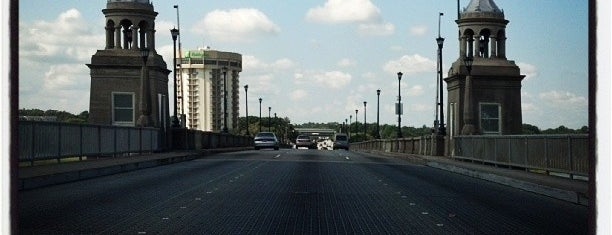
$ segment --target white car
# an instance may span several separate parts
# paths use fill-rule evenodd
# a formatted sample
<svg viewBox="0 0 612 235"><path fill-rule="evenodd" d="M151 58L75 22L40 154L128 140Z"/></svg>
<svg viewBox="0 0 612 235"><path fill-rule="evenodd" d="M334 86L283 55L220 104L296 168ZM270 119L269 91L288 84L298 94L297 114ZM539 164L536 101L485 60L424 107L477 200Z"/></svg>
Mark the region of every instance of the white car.
<svg viewBox="0 0 612 235"><path fill-rule="evenodd" d="M275 150L279 150L279 142L277 138L273 132L259 132L254 138L254 148L257 150L264 148L272 148Z"/></svg>

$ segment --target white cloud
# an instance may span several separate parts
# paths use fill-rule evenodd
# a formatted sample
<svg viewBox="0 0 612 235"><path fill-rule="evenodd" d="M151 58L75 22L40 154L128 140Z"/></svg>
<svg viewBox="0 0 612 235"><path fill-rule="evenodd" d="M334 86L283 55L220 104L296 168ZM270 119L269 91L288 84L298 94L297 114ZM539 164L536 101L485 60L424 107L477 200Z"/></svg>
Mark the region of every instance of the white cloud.
<svg viewBox="0 0 612 235"><path fill-rule="evenodd" d="M422 36L426 34L428 30L428 28L426 26L422 25L418 25L410 28L410 33L415 36Z"/></svg>
<svg viewBox="0 0 612 235"><path fill-rule="evenodd" d="M337 64L339 67L352 67L356 65L356 62L354 60L346 58L344 58L337 62Z"/></svg>
<svg viewBox="0 0 612 235"><path fill-rule="evenodd" d="M412 55L405 55L400 58L396 60L389 61L383 66L383 70L389 73L394 74L401 72L405 75L410 75L422 72L435 71L436 67L436 63L435 61L417 54Z"/></svg>
<svg viewBox="0 0 612 235"><path fill-rule="evenodd" d="M296 65L293 61L287 58L282 58L277 60L270 63L267 63L252 55L242 55L243 69L245 71L254 72L258 72L271 73L276 72L279 70L287 70L292 68Z"/></svg>
<svg viewBox="0 0 612 235"><path fill-rule="evenodd" d="M36 21L32 23L25 21L20 22L19 38L20 46L20 59L38 57L33 59L40 59L40 57L44 57L51 62L58 59L62 62L71 61L87 61L98 48L103 48L105 44L104 30L93 32L95 28L89 27L79 11L75 9L70 9L60 14L55 20L50 22L44 21Z"/></svg>
<svg viewBox="0 0 612 235"><path fill-rule="evenodd" d="M526 75L525 80L528 80L534 78L538 76L538 70L536 66L531 64L519 62L516 64L518 65L521 71L521 74Z"/></svg>
<svg viewBox="0 0 612 235"><path fill-rule="evenodd" d="M91 27L90 24L96 24L87 21L77 9L68 9L60 14L54 19L50 21L34 21L20 20L19 25L19 65L20 81L19 90L20 108L56 109L76 113L88 110L90 82L89 69L84 65L90 62L91 56L99 49L103 49L105 45L105 40L103 24L99 27Z"/></svg>
<svg viewBox="0 0 612 235"><path fill-rule="evenodd" d="M380 19L380 10L369 0L328 0L324 5L309 9L306 15L306 19L316 22L327 23L343 23L366 22L373 22Z"/></svg>
<svg viewBox="0 0 612 235"><path fill-rule="evenodd" d="M312 76L316 84L323 86L324 88L339 89L344 87L349 84L353 77L349 74L338 71L329 71L331 72L326 72L314 74Z"/></svg>
<svg viewBox="0 0 612 235"><path fill-rule="evenodd" d="M295 101L299 101L302 100L308 96L308 94L305 90L300 89L292 91L290 96L291 100Z"/></svg>
<svg viewBox="0 0 612 235"><path fill-rule="evenodd" d="M384 22L380 23L364 23L359 25L357 30L360 35L365 36L385 36L393 34L395 30L395 26L392 24L388 22Z"/></svg>
<svg viewBox="0 0 612 235"><path fill-rule="evenodd" d="M420 96L425 93L424 92L423 86L419 85L416 85L408 89L407 94L412 97Z"/></svg>
<svg viewBox="0 0 612 235"><path fill-rule="evenodd" d="M193 32L218 41L245 42L251 42L259 38L278 34L282 30L262 12L257 9L247 8L240 8L242 9L221 10L217 10L210 12L202 19L194 24L192 28Z"/></svg>
<svg viewBox="0 0 612 235"><path fill-rule="evenodd" d="M586 110L588 103L587 99L582 96L578 96L570 92L564 91L558 91L554 90L552 91L544 92L539 94L539 96L542 100L551 105L561 108L569 109L573 109L577 108Z"/></svg>

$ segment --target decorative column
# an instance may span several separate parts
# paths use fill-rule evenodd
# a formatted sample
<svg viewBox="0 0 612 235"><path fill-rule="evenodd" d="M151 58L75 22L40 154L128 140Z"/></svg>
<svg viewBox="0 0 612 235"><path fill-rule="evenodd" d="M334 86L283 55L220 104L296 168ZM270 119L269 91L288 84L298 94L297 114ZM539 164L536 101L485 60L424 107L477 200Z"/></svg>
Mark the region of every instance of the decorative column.
<svg viewBox="0 0 612 235"><path fill-rule="evenodd" d="M460 36L459 41L460 49L459 53L460 53L459 57L462 58L466 56L467 38L465 35L461 35L463 36Z"/></svg>
<svg viewBox="0 0 612 235"><path fill-rule="evenodd" d="M115 49L122 49L121 42L121 31L122 27L123 26L119 25L115 27Z"/></svg>
<svg viewBox="0 0 612 235"><path fill-rule="evenodd" d="M113 39L114 27L112 27L106 26L105 29L106 34L106 38L105 49L109 49L113 48Z"/></svg>
<svg viewBox="0 0 612 235"><path fill-rule="evenodd" d="M480 53L480 35L475 35L474 39L473 39L474 44L474 48L476 51L475 55L473 56L476 57L482 57L482 55ZM473 49L472 51L474 51Z"/></svg>
<svg viewBox="0 0 612 235"><path fill-rule="evenodd" d="M497 39L496 37L492 35L490 38L491 44L491 58L497 58Z"/></svg>
<svg viewBox="0 0 612 235"><path fill-rule="evenodd" d="M138 42L138 33L139 27L134 25L132 26L131 27L132 38L131 45L131 49L133 50L137 50L139 49Z"/></svg>

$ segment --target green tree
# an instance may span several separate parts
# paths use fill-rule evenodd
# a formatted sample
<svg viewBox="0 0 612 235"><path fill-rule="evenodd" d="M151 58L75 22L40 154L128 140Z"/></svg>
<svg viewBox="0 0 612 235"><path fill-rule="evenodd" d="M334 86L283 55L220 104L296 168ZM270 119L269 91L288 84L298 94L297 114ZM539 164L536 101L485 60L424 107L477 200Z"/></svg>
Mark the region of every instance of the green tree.
<svg viewBox="0 0 612 235"><path fill-rule="evenodd" d="M534 135L541 134L541 130L536 126L529 124L523 124L522 127L522 134L529 135Z"/></svg>

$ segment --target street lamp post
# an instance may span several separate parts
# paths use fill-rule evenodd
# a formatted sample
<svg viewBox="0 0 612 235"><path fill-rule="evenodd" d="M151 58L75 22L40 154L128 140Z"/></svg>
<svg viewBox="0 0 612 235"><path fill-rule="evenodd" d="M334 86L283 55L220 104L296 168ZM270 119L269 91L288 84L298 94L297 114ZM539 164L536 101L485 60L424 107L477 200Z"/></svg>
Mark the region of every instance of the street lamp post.
<svg viewBox="0 0 612 235"><path fill-rule="evenodd" d="M349 140L350 138L351 133L352 129L351 131L352 123L352 115L349 115L349 125L347 129L348 129L348 130Z"/></svg>
<svg viewBox="0 0 612 235"><path fill-rule="evenodd" d="M472 135L476 133L475 127L473 124L474 118L472 114L472 80L471 73L473 61L473 57L471 55L464 58L464 62L468 73L466 77L465 87L464 102L464 125L461 131L461 135Z"/></svg>
<svg viewBox="0 0 612 235"><path fill-rule="evenodd" d="M365 101L363 102L364 106L364 140L368 139L367 138L367 116L366 118L367 108L366 109L367 102Z"/></svg>
<svg viewBox="0 0 612 235"><path fill-rule="evenodd" d="M150 105L151 101L148 77L149 77L148 72L147 64L147 60L149 56L149 48L144 48L140 50L143 63L141 75L140 96L140 108L141 114L137 122L139 127L148 127L152 126L151 113Z"/></svg>
<svg viewBox="0 0 612 235"><path fill-rule="evenodd" d="M249 123L248 106L248 84L244 86L245 92L245 102L246 122L246 135L248 136L250 135L249 130Z"/></svg>
<svg viewBox="0 0 612 235"><path fill-rule="evenodd" d="M262 98L259 98L259 132L263 131L262 130L261 119L261 110Z"/></svg>
<svg viewBox="0 0 612 235"><path fill-rule="evenodd" d="M358 124L358 111L356 108L355 113L355 123L356 129L355 134L357 135L359 131Z"/></svg>
<svg viewBox="0 0 612 235"><path fill-rule="evenodd" d="M380 139L380 135L379 118L379 114L380 98L380 94L381 90L379 89L375 92L377 92L377 117L376 134L376 139Z"/></svg>
<svg viewBox="0 0 612 235"><path fill-rule="evenodd" d="M438 47L438 67L439 89L439 93L440 99L438 105L439 105L440 115L438 134L444 136L446 135L446 129L444 125L444 119L443 102L444 104L443 93L444 89L443 88L443 83L442 52L444 40L445 39L440 36L440 31L437 39L436 40ZM444 14L440 12L439 17L439 25L440 23L440 17Z"/></svg>
<svg viewBox="0 0 612 235"><path fill-rule="evenodd" d="M228 133L227 120L228 113L227 110L227 81L226 77L227 73L227 67L224 67L222 68L223 72L223 90L224 88L223 96L224 106L223 104L224 114L224 122L222 132L224 133Z"/></svg>
<svg viewBox="0 0 612 235"><path fill-rule="evenodd" d="M271 132L271 107L268 107L269 112L268 121L268 131Z"/></svg>
<svg viewBox="0 0 612 235"><path fill-rule="evenodd" d="M173 56L174 60L173 61L174 67L173 72L174 70L174 100L173 98L174 104L174 115L172 121L172 126L175 127L179 127L179 122L177 114L177 95L178 93L177 88L178 90L177 83L177 79L176 52L176 41L179 34L179 30L175 28L174 28L170 30L174 45Z"/></svg>
<svg viewBox="0 0 612 235"><path fill-rule="evenodd" d="M402 111L401 94L401 78L403 74L402 72L399 72L397 73L398 77L398 102L396 105L396 113L398 116L398 129L397 138L403 138L403 136L401 130L401 116L403 109Z"/></svg>

